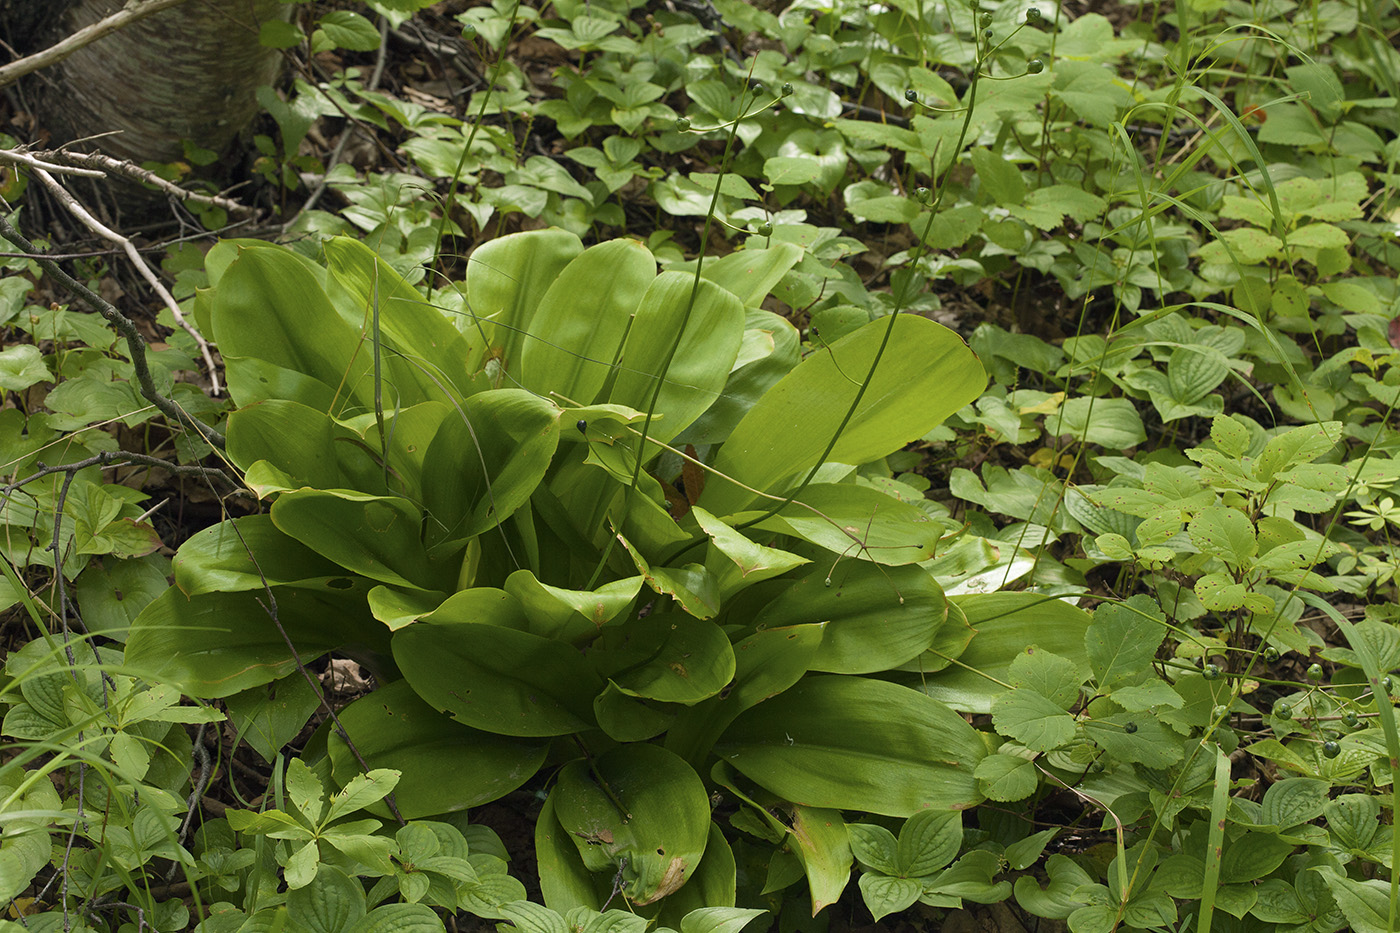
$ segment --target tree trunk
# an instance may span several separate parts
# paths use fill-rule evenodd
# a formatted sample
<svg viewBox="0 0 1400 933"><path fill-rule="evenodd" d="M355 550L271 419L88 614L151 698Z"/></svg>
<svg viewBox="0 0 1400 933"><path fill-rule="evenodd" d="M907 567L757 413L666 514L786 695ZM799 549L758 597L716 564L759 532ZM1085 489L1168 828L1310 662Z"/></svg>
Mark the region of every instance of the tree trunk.
<svg viewBox="0 0 1400 933"><path fill-rule="evenodd" d="M105 136L94 144L111 155L138 162L182 159L184 139L222 156L257 113L256 87L274 82L281 62L280 52L258 44L260 23L285 16L291 7L277 0L191 0L135 23L80 50L46 73L37 114L42 126L52 132L55 143L115 131L117 135ZM122 0L69 0L55 19L60 37L122 9Z"/></svg>

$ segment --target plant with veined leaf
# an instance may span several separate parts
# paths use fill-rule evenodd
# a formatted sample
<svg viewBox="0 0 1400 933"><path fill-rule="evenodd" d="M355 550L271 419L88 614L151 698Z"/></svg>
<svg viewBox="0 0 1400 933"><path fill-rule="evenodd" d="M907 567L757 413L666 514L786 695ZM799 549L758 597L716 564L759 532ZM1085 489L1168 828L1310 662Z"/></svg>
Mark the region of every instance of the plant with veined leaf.
<svg viewBox="0 0 1400 933"><path fill-rule="evenodd" d="M619 239L585 249L575 235L550 229L492 240L473 255L455 319L436 308L357 241L329 240L323 265L266 243L229 241L213 249L197 314L223 350L236 409L228 424L228 455L270 509L227 521L190 539L175 558L175 584L134 622L126 662L177 683L193 696L230 698L296 673L287 638L304 661L334 650L363 659L383 686L339 715L350 741L323 729L304 753L346 787L367 764L401 771L394 800L406 820L480 805L521 785L549 758L562 762L535 833L543 893L551 909L602 908L618 888L636 908L675 924L692 909L734 904L735 860L710 811L708 777L761 810L789 814L769 830L800 848L817 910L841 894L852 862L839 809L904 817L924 808L963 809L982 799L973 772L987 745L959 715L917 690L871 676L915 662L935 643L948 606L925 562L948 527L882 488L881 458L926 433L982 390L983 368L955 333L916 315L876 320L800 360L796 330L758 305L803 253L783 242L704 263L702 275L661 272L643 245ZM790 835L802 824L832 827L825 842ZM874 363L885 341L902 349Z"/></svg>

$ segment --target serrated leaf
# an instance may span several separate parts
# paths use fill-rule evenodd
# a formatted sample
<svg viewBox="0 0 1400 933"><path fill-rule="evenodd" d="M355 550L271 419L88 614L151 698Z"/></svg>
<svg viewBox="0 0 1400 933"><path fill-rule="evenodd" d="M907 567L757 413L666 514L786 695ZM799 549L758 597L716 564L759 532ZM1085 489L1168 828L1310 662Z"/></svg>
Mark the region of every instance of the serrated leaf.
<svg viewBox="0 0 1400 933"><path fill-rule="evenodd" d="M1048 752L1070 741L1075 733L1075 719L1058 704L1030 688L1019 688L1005 694L992 704L993 721L998 733L1016 740L1034 751Z"/></svg>
<svg viewBox="0 0 1400 933"><path fill-rule="evenodd" d="M1003 802L1012 802L1024 799L1033 793L1038 783L1038 775L1032 762L1019 756L996 753L980 762L975 772L979 789L988 799Z"/></svg>
<svg viewBox="0 0 1400 933"><path fill-rule="evenodd" d="M1009 670L1012 685L1016 687L1027 687L1039 693L1064 709L1071 709L1080 698L1080 688L1084 681L1084 674L1073 661L1032 645L1012 660Z"/></svg>
<svg viewBox="0 0 1400 933"><path fill-rule="evenodd" d="M1187 526L1188 535L1201 553L1220 558L1233 568L1245 567L1255 555L1257 547L1254 525L1245 514L1236 509L1220 506L1213 506L1201 511Z"/></svg>
<svg viewBox="0 0 1400 933"><path fill-rule="evenodd" d="M1152 672L1151 666L1158 648L1165 637L1165 620L1159 607L1148 597L1139 595L1121 603L1105 603L1096 608L1085 636L1085 643L1091 668L1100 687L1106 689L1136 684L1148 679Z"/></svg>

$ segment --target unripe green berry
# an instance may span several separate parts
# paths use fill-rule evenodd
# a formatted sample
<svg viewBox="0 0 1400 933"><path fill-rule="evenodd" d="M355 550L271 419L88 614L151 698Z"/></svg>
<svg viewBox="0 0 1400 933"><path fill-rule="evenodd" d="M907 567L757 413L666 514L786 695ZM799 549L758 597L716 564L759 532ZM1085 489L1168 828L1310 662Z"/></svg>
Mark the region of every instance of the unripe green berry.
<svg viewBox="0 0 1400 933"><path fill-rule="evenodd" d="M993 15L989 12L983 12L978 19L981 27L986 28L991 26L993 19Z"/></svg>
<svg viewBox="0 0 1400 933"><path fill-rule="evenodd" d="M1308 680L1315 683L1321 681L1324 675L1324 671L1320 664L1314 663L1307 668L1306 675Z"/></svg>
<svg viewBox="0 0 1400 933"><path fill-rule="evenodd" d="M917 200L921 203L926 205L931 201L931 192L929 188L921 186L916 189L915 194Z"/></svg>
<svg viewBox="0 0 1400 933"><path fill-rule="evenodd" d="M1229 715L1229 707L1224 705L1218 705L1213 708L1211 716L1212 720L1221 720Z"/></svg>
<svg viewBox="0 0 1400 933"><path fill-rule="evenodd" d="M1042 15L1039 9L1034 7L1026 9L1025 18L1026 22L1030 24L1038 23L1041 19Z"/></svg>
<svg viewBox="0 0 1400 933"><path fill-rule="evenodd" d="M750 87L751 90L754 95L760 95L763 91L763 84L759 81L753 81Z"/></svg>
<svg viewBox="0 0 1400 933"><path fill-rule="evenodd" d="M1130 721L1124 724L1124 731L1128 734L1133 734L1138 731L1138 727L1136 723Z"/></svg>
<svg viewBox="0 0 1400 933"><path fill-rule="evenodd" d="M916 102L918 99L918 93L912 88L908 88L904 95L907 102Z"/></svg>
<svg viewBox="0 0 1400 933"><path fill-rule="evenodd" d="M1341 751L1341 746L1337 741L1331 740L1323 742L1322 750L1325 757L1329 759L1333 759L1339 756Z"/></svg>
<svg viewBox="0 0 1400 933"><path fill-rule="evenodd" d="M683 133L689 131L692 122L686 117L681 117L676 120L675 127L677 131Z"/></svg>
<svg viewBox="0 0 1400 933"><path fill-rule="evenodd" d="M1268 663L1276 663L1280 658L1280 653L1276 648L1269 646L1264 649L1263 654L1264 660Z"/></svg>
<svg viewBox="0 0 1400 933"><path fill-rule="evenodd" d="M771 221L766 221L758 227L757 232L760 236L768 237L772 235L774 227Z"/></svg>
<svg viewBox="0 0 1400 933"><path fill-rule="evenodd" d="M783 83L781 90L781 96L786 97L790 96L794 93L794 89L791 83Z"/></svg>
<svg viewBox="0 0 1400 933"><path fill-rule="evenodd" d="M1203 676L1205 680L1212 681L1220 679L1222 675L1222 671L1220 667L1213 663L1207 663L1203 670Z"/></svg>
<svg viewBox="0 0 1400 933"><path fill-rule="evenodd" d="M1044 69L1044 63L1038 59L1033 59L1027 62L1027 73L1033 75L1040 74Z"/></svg>
<svg viewBox="0 0 1400 933"><path fill-rule="evenodd" d="M1342 715L1342 722L1349 728L1354 728L1358 726L1360 722L1359 717L1353 712L1349 711Z"/></svg>
<svg viewBox="0 0 1400 933"><path fill-rule="evenodd" d="M1281 699L1274 704L1273 713L1277 718L1284 720L1288 720L1292 718L1293 712L1291 705Z"/></svg>
<svg viewBox="0 0 1400 933"><path fill-rule="evenodd" d="M462 39L469 42L474 40L477 35L477 28L472 24L468 23L462 27L461 33Z"/></svg>
<svg viewBox="0 0 1400 933"><path fill-rule="evenodd" d="M1381 685L1386 692L1391 693L1393 686L1393 681L1391 677L1387 675L1381 679Z"/></svg>

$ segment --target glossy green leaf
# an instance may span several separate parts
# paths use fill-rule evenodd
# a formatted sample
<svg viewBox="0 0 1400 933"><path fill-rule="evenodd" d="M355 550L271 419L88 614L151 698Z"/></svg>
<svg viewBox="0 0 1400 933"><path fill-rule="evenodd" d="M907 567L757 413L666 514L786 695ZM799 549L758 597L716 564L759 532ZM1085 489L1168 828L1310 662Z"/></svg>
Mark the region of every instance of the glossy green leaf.
<svg viewBox="0 0 1400 933"><path fill-rule="evenodd" d="M241 409L229 417L227 453L235 465L247 469L258 461L267 461L298 484L321 488L341 488L349 485L337 456L336 436L345 436L325 414L295 401L279 399L270 399Z"/></svg>
<svg viewBox="0 0 1400 933"><path fill-rule="evenodd" d="M203 698L221 697L284 677L296 668L292 655L264 605L268 599L264 592L210 593L189 598L173 587L150 604L134 622L126 648L126 663L152 680L174 683L191 696ZM333 649L356 645L387 655L383 627L369 615L365 603L368 581L345 578L334 580L324 590L285 585L274 589L276 615L305 663Z"/></svg>
<svg viewBox="0 0 1400 933"><path fill-rule="evenodd" d="M956 709L977 713L989 713L995 700L1004 694L1011 679L1010 665L1031 644L1066 658L1086 670L1089 666L1084 641L1090 615L1059 599L1031 593L994 593L951 597L952 602L962 609L976 634L958 659L959 663L931 676L919 678L918 689Z"/></svg>
<svg viewBox="0 0 1400 933"><path fill-rule="evenodd" d="M630 899L637 905L651 904L681 887L695 870L706 848L711 814L708 797L700 778L685 762L656 745L634 744L616 748L596 758L591 765L577 760L562 769L552 795L557 820L573 839L584 864L592 871L621 872Z"/></svg>
<svg viewBox="0 0 1400 933"><path fill-rule="evenodd" d="M946 601L940 587L924 569L912 566L887 568L865 562L843 561L833 569L818 568L797 581L764 608L753 622L760 629L791 626L807 622L826 623L821 645L809 663L809 670L835 673L864 674L889 670L918 656L931 645L946 616Z"/></svg>
<svg viewBox="0 0 1400 933"><path fill-rule="evenodd" d="M1202 553L1222 559L1230 566L1238 568L1246 565L1257 551L1254 525L1245 514L1238 510L1221 506L1212 506L1202 510L1186 527L1192 542Z"/></svg>
<svg viewBox="0 0 1400 933"><path fill-rule="evenodd" d="M868 872L862 874L859 880L859 885L864 903L876 921L890 914L903 911L914 904L923 892L923 884L913 879L889 876L877 873Z"/></svg>
<svg viewBox="0 0 1400 933"><path fill-rule="evenodd" d="M987 752L979 736L963 719L943 704L896 684L853 677L809 676L792 688L740 715L716 744L716 753L756 783L784 798L812 806L861 810L893 816L908 816L924 808L966 809L981 800L972 771Z"/></svg>
<svg viewBox="0 0 1400 933"><path fill-rule="evenodd" d="M477 623L502 626L523 631L528 627L527 618L523 608L515 597L503 590L486 587L476 587L456 592L443 601L435 610L422 618L425 623L448 625L456 623Z"/></svg>
<svg viewBox="0 0 1400 933"><path fill-rule="evenodd" d="M1118 686L1136 685L1154 676L1151 667L1157 651L1166 635L1166 621L1161 610L1149 596L1135 596L1121 603L1105 602L1096 609L1084 637L1089 663L1101 689L1110 690Z"/></svg>
<svg viewBox="0 0 1400 933"><path fill-rule="evenodd" d="M659 377L663 379L649 436L662 443L675 437L714 403L727 380L742 342L745 314L735 295L703 278L697 285L692 276L670 271L657 277L644 294L625 343L609 401L643 411L649 410ZM680 331L680 341L663 375L662 370Z"/></svg>
<svg viewBox="0 0 1400 933"><path fill-rule="evenodd" d="M522 348L517 378L522 387L562 403L566 400L589 406L603 388L634 313L656 275L656 262L642 242L621 238L591 246L572 260L560 273L541 300L531 324L532 337Z"/></svg>
<svg viewBox="0 0 1400 933"><path fill-rule="evenodd" d="M489 348L483 351L488 358L502 359L507 372L511 372L520 359L522 348L532 333L531 325L539 304L560 273L584 249L578 237L561 229L553 228L508 235L487 240L472 252L467 265L466 290L469 312L458 324L475 347L483 334Z"/></svg>
<svg viewBox="0 0 1400 933"><path fill-rule="evenodd" d="M423 473L427 539L431 553L456 550L463 542L499 524L521 507L543 479L559 440L558 407L524 390L506 389L475 394L463 403L462 410L448 416L428 448Z"/></svg>
<svg viewBox="0 0 1400 933"><path fill-rule="evenodd" d="M803 863L812 903L812 915L816 916L820 911L838 900L849 882L853 861L846 825L839 811L832 809L794 805L792 811L791 834L788 841Z"/></svg>
<svg viewBox="0 0 1400 933"><path fill-rule="evenodd" d="M588 651L589 661L624 694L658 701L691 705L715 695L730 683L735 673L735 657L728 638L715 623L674 612L654 612L645 617L607 628Z"/></svg>
<svg viewBox="0 0 1400 933"><path fill-rule="evenodd" d="M805 624L783 628L775 627L757 632L734 645L735 671L732 683L724 695L711 698L681 712L674 727L668 731L667 747L694 763L699 762L709 751L714 742L740 713L788 689L805 674L821 643L825 626L820 624Z"/></svg>
<svg viewBox="0 0 1400 933"><path fill-rule="evenodd" d="M761 529L792 534L844 557L888 565L910 564L932 559L943 530L926 512L910 502L901 501L873 487L848 484L815 483L808 486L794 502L758 525Z"/></svg>
<svg viewBox="0 0 1400 933"><path fill-rule="evenodd" d="M752 501L752 494L722 478L729 477L763 491L779 491L794 477L811 470L843 421L886 336L890 321L882 318L806 358L756 403L727 439L714 463L719 475L711 475L699 504L721 517L740 510ZM986 377L979 362L955 332L913 314L896 318L889 346L859 404L828 459L857 465L882 457L932 429L982 391Z"/></svg>
<svg viewBox="0 0 1400 933"><path fill-rule="evenodd" d="M569 590L541 583L532 571L521 569L507 578L504 589L518 600L529 622L530 631L543 636L571 642L595 636L605 625L631 606L642 586L642 577L634 576L604 584L592 591Z"/></svg>
<svg viewBox="0 0 1400 933"><path fill-rule="evenodd" d="M778 242L767 248L746 248L718 258L708 258L703 265L702 275L734 294L746 308L757 308L787 273L803 256L803 249L791 243Z"/></svg>
<svg viewBox="0 0 1400 933"><path fill-rule="evenodd" d="M421 903L390 903L374 908L358 920L346 933L442 933L445 929L443 922L431 908Z"/></svg>
<svg viewBox="0 0 1400 933"><path fill-rule="evenodd" d="M340 869L322 864L311 883L290 892L287 896L287 918L289 926L312 933L342 933L366 915L366 895L358 878L352 878Z"/></svg>
<svg viewBox="0 0 1400 933"><path fill-rule="evenodd" d="M397 374L396 380L411 379L416 392L407 392L402 384L387 379L382 391L384 398L392 398L403 408L422 400L442 398L446 387L453 386L460 397L471 392L465 365L470 354L469 342L442 310L434 307L399 275L391 266L360 241L346 237L332 237L323 244L332 283L344 290L344 301L363 331L372 335L376 309L381 347L381 368Z"/></svg>
<svg viewBox="0 0 1400 933"><path fill-rule="evenodd" d="M343 709L338 715L355 747L371 768L391 767L401 773L394 791L396 805L404 818L409 820L476 807L504 796L528 780L543 763L547 744L481 732L453 721L422 701L405 680L382 686ZM332 731L327 741L336 780L343 784L362 772L360 763L342 739ZM381 805L372 812L388 817L388 810Z"/></svg>
<svg viewBox="0 0 1400 933"><path fill-rule="evenodd" d="M679 708L673 705L652 701L626 693L610 682L594 699L593 708L595 718L600 728L612 739L619 742L632 742L643 741L656 737L669 728L675 720Z"/></svg>
<svg viewBox="0 0 1400 933"><path fill-rule="evenodd" d="M344 575L344 569L275 527L269 514L238 517L196 533L183 544L173 560L175 584L187 597L213 592L233 592L263 589L264 585L305 582Z"/></svg>
<svg viewBox="0 0 1400 933"><path fill-rule="evenodd" d="M420 543L422 512L403 498L366 495L349 491L302 489L281 494L270 511L276 528L347 570L387 584L432 589L448 589L455 578L457 567L447 562L433 563Z"/></svg>
<svg viewBox="0 0 1400 933"><path fill-rule="evenodd" d="M304 386L297 394L279 396L315 406L329 395L336 401L336 414L346 405L359 410L372 410L372 364L369 354L358 353L360 340L356 330L339 315L324 291L325 270L283 247L240 241L237 258L222 274L211 307L212 338L218 343L227 366L231 394L240 405L275 397L268 391L275 386L281 393ZM304 376L274 377L277 369ZM242 360L258 361L246 369Z"/></svg>
<svg viewBox="0 0 1400 933"><path fill-rule="evenodd" d="M429 625L419 623L400 630L393 635L393 654L406 678L421 698L464 724L495 734L531 737L562 735L592 728L592 699L604 686L581 654L567 645L525 632L490 624Z"/></svg>
<svg viewBox="0 0 1400 933"><path fill-rule="evenodd" d="M758 544L700 507L693 507L691 511L702 531L711 538L714 549L734 565L732 573L720 572L721 580L737 575L733 590L780 575L810 561L806 558L786 551Z"/></svg>

